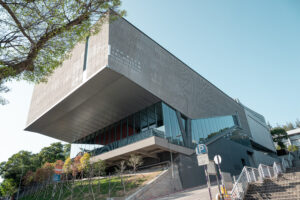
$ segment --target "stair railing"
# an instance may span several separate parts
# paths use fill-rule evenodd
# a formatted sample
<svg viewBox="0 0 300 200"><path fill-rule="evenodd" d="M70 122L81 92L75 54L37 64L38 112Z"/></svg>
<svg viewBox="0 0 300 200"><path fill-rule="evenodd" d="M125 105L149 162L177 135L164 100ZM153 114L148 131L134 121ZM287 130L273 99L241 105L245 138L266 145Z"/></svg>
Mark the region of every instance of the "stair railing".
<svg viewBox="0 0 300 200"><path fill-rule="evenodd" d="M246 191L247 191L248 185L251 182L255 182L259 180L260 175L258 169L246 166L245 165L242 171L234 185L231 194L233 199L243 199L244 196Z"/></svg>
<svg viewBox="0 0 300 200"><path fill-rule="evenodd" d="M262 164L259 165L258 168L254 168L246 166L244 166L243 170L234 184L231 194L233 200L242 200L244 197L247 191L249 184L250 183L258 181L262 181L266 178L277 178L279 174L281 174L283 171L281 164L282 163L278 163L274 162L272 167Z"/></svg>

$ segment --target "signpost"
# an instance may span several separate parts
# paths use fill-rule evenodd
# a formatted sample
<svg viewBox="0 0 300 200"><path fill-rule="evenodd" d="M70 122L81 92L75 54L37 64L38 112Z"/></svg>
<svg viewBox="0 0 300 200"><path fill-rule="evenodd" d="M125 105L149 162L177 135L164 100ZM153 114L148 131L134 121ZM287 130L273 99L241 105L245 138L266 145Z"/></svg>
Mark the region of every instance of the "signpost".
<svg viewBox="0 0 300 200"><path fill-rule="evenodd" d="M219 172L221 180L222 186L222 188L223 192L221 194L223 200L224 198L223 193L225 193L224 181L222 175L221 168L220 170L220 165L222 161L222 159L220 155L215 155L214 157L214 161L215 163L218 167Z"/></svg>
<svg viewBox="0 0 300 200"><path fill-rule="evenodd" d="M197 155L198 166L204 166L204 167L208 189L210 197L210 200L212 200L212 197L210 187L210 180L209 175L207 171L207 166L209 163L208 151L206 145L204 144L198 144L195 150Z"/></svg>

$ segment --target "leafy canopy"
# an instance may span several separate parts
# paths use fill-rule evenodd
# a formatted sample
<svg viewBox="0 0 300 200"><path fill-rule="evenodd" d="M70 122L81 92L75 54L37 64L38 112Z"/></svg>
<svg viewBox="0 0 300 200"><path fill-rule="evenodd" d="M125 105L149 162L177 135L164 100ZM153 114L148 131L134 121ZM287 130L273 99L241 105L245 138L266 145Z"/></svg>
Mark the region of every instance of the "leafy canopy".
<svg viewBox="0 0 300 200"><path fill-rule="evenodd" d="M14 181L13 179L6 179L2 182L4 183L1 183L0 190L2 195L7 197L11 196L15 193L17 192L17 185Z"/></svg>
<svg viewBox="0 0 300 200"><path fill-rule="evenodd" d="M20 151L9 158L7 162L4 162L0 163L0 176L5 179L3 180L9 179L13 180L15 184L17 184L22 176L23 173L23 175L25 174L29 171L31 171L35 170L38 166L37 161L36 163L37 158L36 155L31 153L32 152L24 151Z"/></svg>
<svg viewBox="0 0 300 200"><path fill-rule="evenodd" d="M298 147L294 145L289 145L288 147L288 151L291 152L297 152L298 151Z"/></svg>
<svg viewBox="0 0 300 200"><path fill-rule="evenodd" d="M288 139L288 136L286 130L283 128L278 127L273 129L272 128L271 133L274 143L275 141L278 145L279 147L280 145L281 149L285 149L286 148L283 142L284 139Z"/></svg>
<svg viewBox="0 0 300 200"><path fill-rule="evenodd" d="M124 11L119 10L121 0L86 0L84 1L72 0L0 0L0 72L0 93L2 86L6 81L14 78L27 80L33 82L46 81L47 77L68 57L68 52L80 41L86 38L86 36L97 33L100 29L108 14L112 15L111 19L124 15ZM0 103L5 103L5 101L0 99Z"/></svg>
<svg viewBox="0 0 300 200"><path fill-rule="evenodd" d="M57 143L52 143L50 146L42 148L38 155L40 163L40 165L42 165L47 162L53 163L57 160L65 160L64 147L60 142L55 142Z"/></svg>

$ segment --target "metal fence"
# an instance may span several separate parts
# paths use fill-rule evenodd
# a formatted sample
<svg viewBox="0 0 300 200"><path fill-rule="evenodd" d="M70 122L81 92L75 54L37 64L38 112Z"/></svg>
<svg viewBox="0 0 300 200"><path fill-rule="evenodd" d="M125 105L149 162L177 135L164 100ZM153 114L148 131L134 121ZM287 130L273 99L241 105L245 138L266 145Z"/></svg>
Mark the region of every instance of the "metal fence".
<svg viewBox="0 0 300 200"><path fill-rule="evenodd" d="M262 181L267 178L277 178L279 174L284 173L287 167L288 167L284 161L280 162L282 163L276 162L274 162L272 166L269 166L262 164L259 165L258 168L254 168L246 166L243 169L240 175L236 181L233 187L231 194L233 200L242 200L244 197L247 191L249 184L250 183L258 181Z"/></svg>

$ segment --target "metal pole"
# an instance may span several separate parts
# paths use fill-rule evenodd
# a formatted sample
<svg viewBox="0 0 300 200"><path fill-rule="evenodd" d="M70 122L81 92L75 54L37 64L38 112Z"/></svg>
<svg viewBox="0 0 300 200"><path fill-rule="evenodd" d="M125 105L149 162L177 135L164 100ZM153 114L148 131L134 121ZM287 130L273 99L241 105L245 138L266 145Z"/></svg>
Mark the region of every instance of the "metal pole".
<svg viewBox="0 0 300 200"><path fill-rule="evenodd" d="M206 178L208 188L210 199L211 200L212 200L212 197L210 187L210 181L209 174L207 172L207 165L204 165L204 167Z"/></svg>
<svg viewBox="0 0 300 200"><path fill-rule="evenodd" d="M169 141L168 143L170 144L168 145L169 147L170 154L171 166L172 177L174 180L174 173L173 162L173 158L170 145L171 145Z"/></svg>
<svg viewBox="0 0 300 200"><path fill-rule="evenodd" d="M222 194L225 192L224 181L222 175L222 174L219 163L220 163L219 156L217 156L218 163L217 163L220 176L222 185L223 193L222 192L221 195L224 200L224 195Z"/></svg>
<svg viewBox="0 0 300 200"><path fill-rule="evenodd" d="M217 173L216 174L216 178L218 186L219 194L220 194L222 199L223 199L221 193L220 185ZM235 181L234 180L234 182L235 182Z"/></svg>

